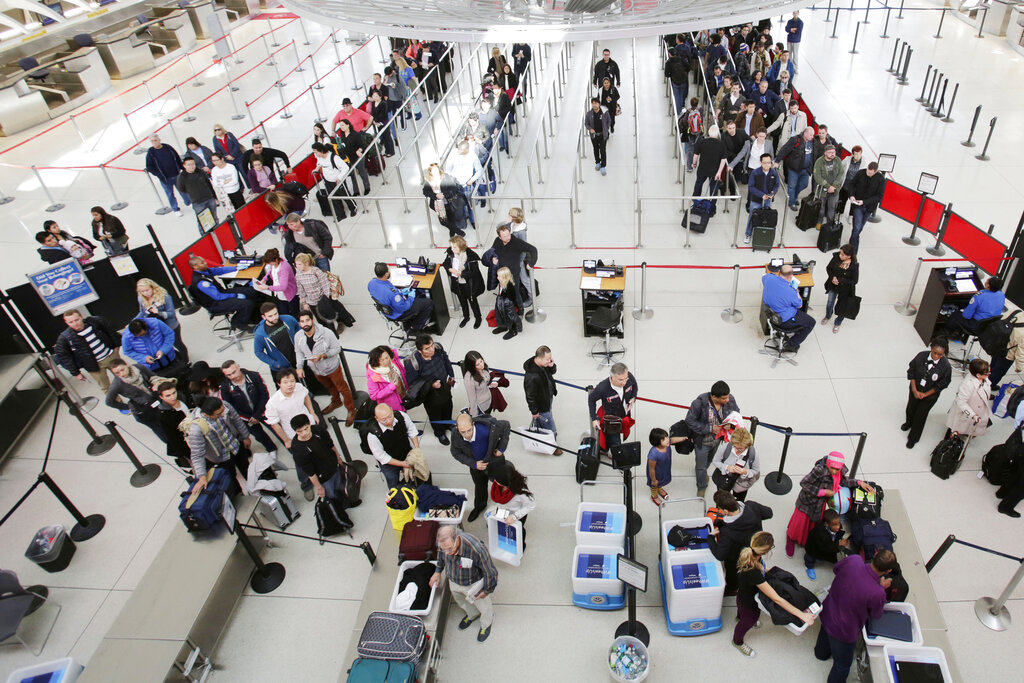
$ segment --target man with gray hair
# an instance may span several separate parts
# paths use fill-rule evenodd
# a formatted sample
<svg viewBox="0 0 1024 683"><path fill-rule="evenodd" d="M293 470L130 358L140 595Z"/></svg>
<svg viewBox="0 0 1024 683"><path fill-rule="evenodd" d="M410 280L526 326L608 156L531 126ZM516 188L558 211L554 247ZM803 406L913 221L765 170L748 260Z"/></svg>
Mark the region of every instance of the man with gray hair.
<svg viewBox="0 0 1024 683"><path fill-rule="evenodd" d="M174 191L178 176L184 168L181 157L172 146L163 144L160 137L156 132L149 136L150 148L147 150L145 164L146 171L158 179L167 197L171 209L178 217L182 216ZM190 205L190 197L182 191L182 198L186 206Z"/></svg>
<svg viewBox="0 0 1024 683"><path fill-rule="evenodd" d="M471 534L460 530L454 525L442 525L437 534L438 547L442 551L437 562L438 568L429 581L431 588L438 586L442 572L447 576L454 600L466 614L457 627L465 631L476 619L481 618L481 627L477 637L478 642L484 642L489 636L493 619L493 604L490 596L497 586L498 573L484 543Z"/></svg>
<svg viewBox="0 0 1024 683"><path fill-rule="evenodd" d="M599 383L588 395L588 404L590 416L594 428L599 430L601 447L608 450L622 443L623 437L629 435L629 427L632 423L631 412L638 393L638 386L635 378L624 363L619 362L611 365L610 376Z"/></svg>

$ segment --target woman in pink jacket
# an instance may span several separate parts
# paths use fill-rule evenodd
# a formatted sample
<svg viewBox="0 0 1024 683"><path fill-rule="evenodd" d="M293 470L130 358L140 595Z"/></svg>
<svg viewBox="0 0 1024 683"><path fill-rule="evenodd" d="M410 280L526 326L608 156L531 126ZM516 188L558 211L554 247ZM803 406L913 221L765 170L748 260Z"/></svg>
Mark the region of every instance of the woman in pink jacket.
<svg viewBox="0 0 1024 683"><path fill-rule="evenodd" d="M408 386L403 364L396 359L400 358L395 350L385 345L374 347L369 353L366 367L367 383L367 388L370 398L380 403L386 404L396 411L404 411L403 402Z"/></svg>
<svg viewBox="0 0 1024 683"><path fill-rule="evenodd" d="M253 282L253 286L258 290L266 294L270 294L283 303L287 313L297 319L299 312L299 303L294 271L291 265L281 257L278 249L273 248L266 251L262 258L264 266L261 276ZM279 308L283 307L279 304Z"/></svg>

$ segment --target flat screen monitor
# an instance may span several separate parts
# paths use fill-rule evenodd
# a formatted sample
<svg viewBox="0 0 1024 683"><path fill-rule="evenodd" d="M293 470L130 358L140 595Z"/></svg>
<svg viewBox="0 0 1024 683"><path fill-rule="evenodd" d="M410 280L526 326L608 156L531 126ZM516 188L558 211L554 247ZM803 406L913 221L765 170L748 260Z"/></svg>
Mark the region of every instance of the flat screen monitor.
<svg viewBox="0 0 1024 683"><path fill-rule="evenodd" d="M597 265L597 260L583 260L583 270L586 272L592 272L596 269Z"/></svg>

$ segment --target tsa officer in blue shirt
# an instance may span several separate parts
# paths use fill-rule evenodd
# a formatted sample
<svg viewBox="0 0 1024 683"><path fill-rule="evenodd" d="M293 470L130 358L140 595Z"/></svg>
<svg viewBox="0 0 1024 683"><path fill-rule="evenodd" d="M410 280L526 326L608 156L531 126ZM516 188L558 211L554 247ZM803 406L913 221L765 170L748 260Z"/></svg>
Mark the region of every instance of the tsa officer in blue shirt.
<svg viewBox="0 0 1024 683"><path fill-rule="evenodd" d="M762 277L763 293L763 303L779 315L783 323L781 329L797 331L787 342L782 349L788 351L797 351L800 345L810 333L815 324L813 319L806 313L801 310L803 302L793 282L794 275L791 264L784 264L778 273L767 273Z"/></svg>
<svg viewBox="0 0 1024 683"><path fill-rule="evenodd" d="M390 320L409 321L413 330L422 330L429 324L432 307L431 301L425 297L417 297L415 292L395 287L390 281L390 270L387 264L382 262L377 262L374 267L375 278L368 283L368 291L376 302L391 309L391 314L387 316Z"/></svg>
<svg viewBox="0 0 1024 683"><path fill-rule="evenodd" d="M1002 279L998 277L991 277L986 281L984 290L980 291L972 297L969 303L962 311L958 311L952 314L947 324L951 332L964 330L973 335L978 334L980 321L995 317L1001 316L1005 305L1005 294L1001 291L1003 284Z"/></svg>

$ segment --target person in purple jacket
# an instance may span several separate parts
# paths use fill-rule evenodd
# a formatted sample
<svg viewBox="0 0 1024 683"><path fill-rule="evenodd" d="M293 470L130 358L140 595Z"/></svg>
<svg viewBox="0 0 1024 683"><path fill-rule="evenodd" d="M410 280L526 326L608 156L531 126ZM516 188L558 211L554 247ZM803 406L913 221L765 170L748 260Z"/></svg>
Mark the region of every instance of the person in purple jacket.
<svg viewBox="0 0 1024 683"><path fill-rule="evenodd" d="M869 619L881 617L886 600L886 592L892 580L889 575L897 565L896 555L890 550L879 550L868 564L859 555L852 555L841 560L834 566L835 579L824 602L820 618L821 627L814 649L815 657L823 662L831 658L833 662L826 683L845 683L853 662L855 646L863 628Z"/></svg>

